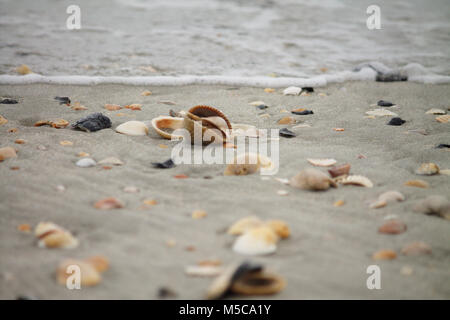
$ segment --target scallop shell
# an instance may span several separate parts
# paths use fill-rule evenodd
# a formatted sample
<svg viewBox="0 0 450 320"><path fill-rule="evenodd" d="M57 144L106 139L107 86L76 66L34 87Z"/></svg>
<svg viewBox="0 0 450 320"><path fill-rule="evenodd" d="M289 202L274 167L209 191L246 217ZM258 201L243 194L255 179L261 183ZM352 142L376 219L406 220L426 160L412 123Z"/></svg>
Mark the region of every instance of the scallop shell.
<svg viewBox="0 0 450 320"><path fill-rule="evenodd" d="M327 175L320 171L312 168L309 168L302 171L293 177L292 177L290 181L290 185L296 188L307 190L313 190L315 191L326 190L330 188L330 186L337 187L334 181L330 179Z"/></svg>
<svg viewBox="0 0 450 320"><path fill-rule="evenodd" d="M315 166L326 167L331 166L337 163L338 162L334 159L307 159L308 162Z"/></svg>
<svg viewBox="0 0 450 320"><path fill-rule="evenodd" d="M255 216L248 216L250 217L243 218L239 220L232 225L231 225L227 231L228 234L233 235L240 235L253 228L261 226L263 224L262 220Z"/></svg>
<svg viewBox="0 0 450 320"><path fill-rule="evenodd" d="M48 248L60 248L71 249L77 247L79 242L70 232L55 224L50 222L41 222L36 226L35 231L35 236L39 239L38 246Z"/></svg>
<svg viewBox="0 0 450 320"><path fill-rule="evenodd" d="M273 169L274 165L271 160L267 157L259 154L253 153L247 153L236 156L232 163L228 164L224 172L224 176L239 175L246 175L255 173L261 170L267 170L269 171Z"/></svg>
<svg viewBox="0 0 450 320"><path fill-rule="evenodd" d="M434 175L439 173L439 166L434 163L422 163L420 167L414 171L416 172L414 173L421 175Z"/></svg>
<svg viewBox="0 0 450 320"><path fill-rule="evenodd" d="M177 136L172 134L171 132L177 129L183 128L184 126L184 119L179 117L161 116L156 118L152 119L151 124L153 128L158 134L164 138L169 139L180 139L183 137L181 136Z"/></svg>
<svg viewBox="0 0 450 320"><path fill-rule="evenodd" d="M384 109L374 109L376 110L367 111L366 114L370 116L398 116L397 114L388 110Z"/></svg>
<svg viewBox="0 0 450 320"><path fill-rule="evenodd" d="M123 123L116 127L116 132L127 135L134 136L138 136L147 135L148 133L148 128L145 124L145 123L140 121L136 121L132 120L134 121L130 121Z"/></svg>
<svg viewBox="0 0 450 320"><path fill-rule="evenodd" d="M245 255L265 255L270 254L275 252L277 247L276 244L278 240L278 237L274 231L270 228L266 226L259 227L253 228L238 237L235 242L233 246L233 251Z"/></svg>
<svg viewBox="0 0 450 320"><path fill-rule="evenodd" d="M299 95L301 93L302 89L303 88L292 86L283 90L283 95Z"/></svg>
<svg viewBox="0 0 450 320"><path fill-rule="evenodd" d="M371 188L373 187L373 183L366 177L359 175L350 175L340 181L341 184L346 185L354 185L366 187Z"/></svg>

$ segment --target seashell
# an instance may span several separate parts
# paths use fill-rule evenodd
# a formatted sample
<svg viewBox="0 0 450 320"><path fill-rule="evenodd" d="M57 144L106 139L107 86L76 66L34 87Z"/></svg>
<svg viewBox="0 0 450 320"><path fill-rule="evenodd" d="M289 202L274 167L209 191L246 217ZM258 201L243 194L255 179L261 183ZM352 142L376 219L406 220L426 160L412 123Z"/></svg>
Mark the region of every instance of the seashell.
<svg viewBox="0 0 450 320"><path fill-rule="evenodd" d="M254 126L246 124L234 123L232 123L231 137L233 138L235 137L242 136L255 137L259 137L260 135L258 129Z"/></svg>
<svg viewBox="0 0 450 320"><path fill-rule="evenodd" d="M335 207L339 207L344 205L345 203L345 201L343 200L336 200L338 201L334 202L333 206Z"/></svg>
<svg viewBox="0 0 450 320"><path fill-rule="evenodd" d="M334 159L307 159L308 162L315 166L326 167L331 166L337 163L338 162Z"/></svg>
<svg viewBox="0 0 450 320"><path fill-rule="evenodd" d="M429 246L423 242L417 241L419 242L414 242L409 244L402 248L401 252L405 255L416 255L427 254L431 254L432 251L430 246Z"/></svg>
<svg viewBox="0 0 450 320"><path fill-rule="evenodd" d="M388 249L383 249L385 250L380 250L376 252L372 255L372 258L375 260L392 260L396 258L397 256L396 252L392 250Z"/></svg>
<svg viewBox="0 0 450 320"><path fill-rule="evenodd" d="M175 175L174 178L179 179L186 179L189 177L187 175L183 174L177 174L179 175Z"/></svg>
<svg viewBox="0 0 450 320"><path fill-rule="evenodd" d="M395 117L398 116L397 114L388 110L384 109L374 109L376 110L367 111L366 114L370 116L391 116Z"/></svg>
<svg viewBox="0 0 450 320"><path fill-rule="evenodd" d="M78 111L82 110L86 110L89 109L84 106L79 103L81 102L75 102L71 108L72 109Z"/></svg>
<svg viewBox="0 0 450 320"><path fill-rule="evenodd" d="M40 222L35 229L35 236L39 239L38 244L39 247L52 248L60 248L71 249L77 247L79 242L70 232L55 224L51 222Z"/></svg>
<svg viewBox="0 0 450 320"><path fill-rule="evenodd" d="M303 88L292 86L283 90L283 95L299 95L301 93L302 89Z"/></svg>
<svg viewBox="0 0 450 320"><path fill-rule="evenodd" d="M58 185L55 187L56 191L60 192L64 192L66 191L66 187L65 186L60 184L61 185Z"/></svg>
<svg viewBox="0 0 450 320"><path fill-rule="evenodd" d="M182 112L184 119L184 128L190 132L191 140L191 144L202 143L203 145L207 145L212 142L217 143L222 143L228 139L228 134L232 129L232 125L224 114L219 110L209 106L199 105L191 108L186 112ZM201 133L201 137L195 137L196 132Z"/></svg>
<svg viewBox="0 0 450 320"><path fill-rule="evenodd" d="M315 191L326 190L330 188L330 186L337 187L334 181L330 179L327 175L320 171L316 169L309 168L304 170L303 170L292 178L291 177L290 184L292 187L306 190L313 190Z"/></svg>
<svg viewBox="0 0 450 320"><path fill-rule="evenodd" d="M176 105L176 102L168 100L161 100L157 102L159 103L169 105Z"/></svg>
<svg viewBox="0 0 450 320"><path fill-rule="evenodd" d="M387 124L388 125L396 126L400 126L406 122L406 121L398 117L395 117L391 119L390 120Z"/></svg>
<svg viewBox="0 0 450 320"><path fill-rule="evenodd" d="M88 132L93 132L107 128L111 128L111 120L107 117L104 115L100 113L93 113L75 122L72 126L75 130L76 129Z"/></svg>
<svg viewBox="0 0 450 320"><path fill-rule="evenodd" d="M344 185L354 185L366 187L371 188L373 187L373 183L366 177L359 175L350 175L341 180L340 183Z"/></svg>
<svg viewBox="0 0 450 320"><path fill-rule="evenodd" d="M414 206L413 210L417 212L429 215L434 215L450 220L450 201L448 201L446 197L438 195L431 195L426 198L418 203Z"/></svg>
<svg viewBox="0 0 450 320"><path fill-rule="evenodd" d="M428 188L429 186L429 185L426 181L420 180L409 180L404 183L405 186L417 187L422 188Z"/></svg>
<svg viewBox="0 0 450 320"><path fill-rule="evenodd" d="M265 105L266 104L262 101L252 101L254 102L250 102L249 105L257 107L257 106L261 105Z"/></svg>
<svg viewBox="0 0 450 320"><path fill-rule="evenodd" d="M351 165L348 163L338 166L335 166L328 170L329 173L331 177L335 178L336 177L344 175L348 175L350 171Z"/></svg>
<svg viewBox="0 0 450 320"><path fill-rule="evenodd" d="M140 191L139 188L138 188L134 186L127 186L125 187L124 187L123 191L127 193L136 193Z"/></svg>
<svg viewBox="0 0 450 320"><path fill-rule="evenodd" d="M201 219L206 217L207 216L207 212L203 210L194 210L192 213L192 218L195 219Z"/></svg>
<svg viewBox="0 0 450 320"><path fill-rule="evenodd" d="M442 115L440 116L439 116L435 118L436 120L437 121L441 123L448 123L450 120L450 115Z"/></svg>
<svg viewBox="0 0 450 320"><path fill-rule="evenodd" d="M92 256L84 260L93 266L98 272L103 272L109 269L109 260L104 256L99 255L95 256Z"/></svg>
<svg viewBox="0 0 450 320"><path fill-rule="evenodd" d="M391 107L396 105L388 101L380 100L377 102L378 107L379 106L386 107Z"/></svg>
<svg viewBox="0 0 450 320"><path fill-rule="evenodd" d="M77 166L85 168L90 167L96 166L96 161L91 158L89 158L85 157L77 161L76 164Z"/></svg>
<svg viewBox="0 0 450 320"><path fill-rule="evenodd" d="M450 169L440 169L439 173L442 174L446 175L450 175Z"/></svg>
<svg viewBox="0 0 450 320"><path fill-rule="evenodd" d="M56 119L58 120L51 121L49 122L52 127L55 128L59 129L60 128L64 128L68 126L69 124L69 122L63 119Z"/></svg>
<svg viewBox="0 0 450 320"><path fill-rule="evenodd" d="M18 224L17 230L22 232L26 232L27 233L31 231L31 226L28 224L20 224L19 226Z"/></svg>
<svg viewBox="0 0 450 320"><path fill-rule="evenodd" d="M108 267L109 263L106 258L97 256L98 257L92 257L85 260L67 259L61 262L57 268L56 274L57 282L62 285L67 285L67 280L72 274L74 270L67 269L71 266L78 266L80 270L80 283L82 287L95 286L101 282L101 272L105 271Z"/></svg>
<svg viewBox="0 0 450 320"><path fill-rule="evenodd" d="M80 152L76 155L79 157L88 157L91 155L88 153L84 152Z"/></svg>
<svg viewBox="0 0 450 320"><path fill-rule="evenodd" d="M24 75L32 73L31 69L27 66L27 65L24 64L20 65L20 66L16 68L17 73L21 74L19 75Z"/></svg>
<svg viewBox="0 0 450 320"><path fill-rule="evenodd" d="M285 196L289 194L289 192L285 190L279 190L278 189L277 194L281 196Z"/></svg>
<svg viewBox="0 0 450 320"><path fill-rule="evenodd" d="M300 124L298 125L293 127L294 129L299 128L307 128L311 127L311 125L306 123L302 123L304 124Z"/></svg>
<svg viewBox="0 0 450 320"><path fill-rule="evenodd" d="M248 216L250 217L243 218L234 223L227 231L228 234L233 235L240 235L251 229L261 226L263 224L262 220L261 220L255 216Z"/></svg>
<svg viewBox="0 0 450 320"><path fill-rule="evenodd" d="M231 286L230 290L234 293L246 295L269 295L277 293L285 288L286 282L283 278L273 273L259 271L261 272L250 272L242 276L234 282Z"/></svg>
<svg viewBox="0 0 450 320"><path fill-rule="evenodd" d="M127 105L123 108L129 109L134 111L139 110L140 112L142 105L140 104L130 104L132 105Z"/></svg>
<svg viewBox="0 0 450 320"><path fill-rule="evenodd" d="M288 129L287 128L283 128L279 131L279 135L286 138L291 138L296 137L296 134Z"/></svg>
<svg viewBox="0 0 450 320"><path fill-rule="evenodd" d="M124 205L118 200L112 197L110 197L98 201L94 204L94 208L102 210L104 210L119 209L124 207Z"/></svg>
<svg viewBox="0 0 450 320"><path fill-rule="evenodd" d="M119 105L115 104L105 104L104 107L106 110L112 111L116 111L121 109L123 108Z"/></svg>
<svg viewBox="0 0 450 320"><path fill-rule="evenodd" d="M9 121L7 119L0 115L0 125L3 125L7 123Z"/></svg>
<svg viewBox="0 0 450 320"><path fill-rule="evenodd" d="M293 117L287 116L288 117L284 117L280 119L277 123L280 124L292 124L296 123L296 121Z"/></svg>
<svg viewBox="0 0 450 320"><path fill-rule="evenodd" d="M148 128L145 124L145 123L140 121L136 121L132 120L134 121L130 121L123 123L116 127L115 131L122 134L133 136L138 136L147 135L148 133Z"/></svg>
<svg viewBox="0 0 450 320"><path fill-rule="evenodd" d="M284 221L280 220L267 220L264 225L268 226L270 228L274 231L279 238L284 239L289 237L290 235L290 229L289 227Z"/></svg>
<svg viewBox="0 0 450 320"><path fill-rule="evenodd" d="M404 201L405 199L404 195L397 191L387 191L379 196L377 201L376 201L371 204L370 203L370 208L380 208L385 206L389 203L395 202L398 201Z"/></svg>
<svg viewBox="0 0 450 320"><path fill-rule="evenodd" d="M267 157L259 154L253 153L247 153L238 155L234 158L233 163L228 164L224 172L224 176L239 175L246 175L255 173L259 171L268 170L268 171L272 170L274 165L271 160Z"/></svg>
<svg viewBox="0 0 450 320"><path fill-rule="evenodd" d="M6 159L13 158L17 157L17 154L15 149L11 147L2 147L4 148L0 148L0 161L2 161Z"/></svg>
<svg viewBox="0 0 450 320"><path fill-rule="evenodd" d="M379 227L378 231L379 233L388 234L399 234L405 232L407 228L406 224L405 224L399 220L395 219L390 219L381 226Z"/></svg>
<svg viewBox="0 0 450 320"><path fill-rule="evenodd" d="M420 167L414 171L416 172L414 173L421 175L434 175L439 173L439 166L434 163L422 163Z"/></svg>
<svg viewBox="0 0 450 320"><path fill-rule="evenodd" d="M98 162L98 164L109 164L119 166L125 164L121 160L115 157L108 157Z"/></svg>
<svg viewBox="0 0 450 320"><path fill-rule="evenodd" d="M265 255L270 254L275 252L277 247L276 244L278 240L278 237L274 231L270 228L266 226L260 226L249 230L237 238L233 246L233 251L240 254L247 255Z"/></svg>
<svg viewBox="0 0 450 320"><path fill-rule="evenodd" d="M264 92L268 93L272 93L275 92L275 89L271 88L266 88L265 87Z"/></svg>
<svg viewBox="0 0 450 320"><path fill-rule="evenodd" d="M334 131L341 132L345 131L345 128L333 128Z"/></svg>
<svg viewBox="0 0 450 320"><path fill-rule="evenodd" d="M439 115L445 115L447 112L445 110L434 108L431 109L425 112L426 114Z"/></svg>
<svg viewBox="0 0 450 320"><path fill-rule="evenodd" d="M63 140L58 143L62 146L72 146L73 144L73 142L71 141L65 140Z"/></svg>
<svg viewBox="0 0 450 320"><path fill-rule="evenodd" d="M140 94L143 96L148 96L152 95L152 92L147 90L144 91Z"/></svg>
<svg viewBox="0 0 450 320"><path fill-rule="evenodd" d="M177 129L183 128L184 126L184 119L179 117L160 116L156 118L152 119L151 123L153 128L158 134L164 138L169 139L180 139L183 137L181 136L172 135L172 132Z"/></svg>
<svg viewBox="0 0 450 320"><path fill-rule="evenodd" d="M197 265L193 266L187 266L185 269L185 274L189 276L210 277L214 277L219 275L223 272L223 268L218 266L202 266Z"/></svg>

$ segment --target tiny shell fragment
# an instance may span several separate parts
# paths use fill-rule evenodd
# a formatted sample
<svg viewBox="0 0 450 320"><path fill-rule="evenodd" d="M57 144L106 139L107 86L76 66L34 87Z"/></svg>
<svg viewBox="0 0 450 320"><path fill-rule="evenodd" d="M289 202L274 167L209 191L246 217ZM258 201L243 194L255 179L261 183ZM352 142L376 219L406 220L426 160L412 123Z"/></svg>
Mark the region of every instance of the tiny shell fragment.
<svg viewBox="0 0 450 320"><path fill-rule="evenodd" d="M104 108L107 110L112 111L116 111L121 109L123 108L119 105L115 104L105 104Z"/></svg>
<svg viewBox="0 0 450 320"><path fill-rule="evenodd" d="M292 117L289 116L281 118L278 122L278 124L293 124L297 121Z"/></svg>
<svg viewBox="0 0 450 320"><path fill-rule="evenodd" d="M144 91L140 94L143 96L148 96L152 95L152 92L147 90Z"/></svg>
<svg viewBox="0 0 450 320"><path fill-rule="evenodd" d="M9 121L7 119L0 115L0 125L3 125L7 123Z"/></svg>
<svg viewBox="0 0 450 320"><path fill-rule="evenodd" d="M426 243L419 241L417 241L409 244L403 247L401 251L403 255L414 255L431 254L432 251L430 245L429 247Z"/></svg>
<svg viewBox="0 0 450 320"><path fill-rule="evenodd" d="M405 186L417 187L422 188L427 188L429 187L429 183L425 182L427 181L419 180L409 180L404 183Z"/></svg>
<svg viewBox="0 0 450 320"><path fill-rule="evenodd" d="M60 145L65 146L72 146L73 144L73 142L66 140L62 140L64 141L60 141Z"/></svg>
<svg viewBox="0 0 450 320"><path fill-rule="evenodd" d="M248 216L250 217L243 218L234 223L228 230L227 233L233 235L239 235L251 229L262 225L262 220L255 216Z"/></svg>
<svg viewBox="0 0 450 320"><path fill-rule="evenodd" d="M345 201L343 200L336 200L338 201L334 202L333 206L335 207L339 207L344 205L345 203Z"/></svg>
<svg viewBox="0 0 450 320"><path fill-rule="evenodd" d="M331 166L337 163L338 162L334 159L307 159L308 162L315 166L317 166L326 167Z"/></svg>
<svg viewBox="0 0 450 320"><path fill-rule="evenodd" d="M102 210L104 210L119 209L124 207L124 205L120 201L115 198L111 197L97 201L94 205L94 208Z"/></svg>
<svg viewBox="0 0 450 320"><path fill-rule="evenodd" d="M201 219L206 217L207 215L206 211L202 210L194 210L192 213L192 218L195 219Z"/></svg>
<svg viewBox="0 0 450 320"><path fill-rule="evenodd" d="M445 110L434 108L431 109L427 111L426 110L426 114L439 115L445 115L447 112Z"/></svg>
<svg viewBox="0 0 450 320"><path fill-rule="evenodd" d="M407 227L406 224L399 220L395 219L391 219L387 221L383 224L383 225L379 227L378 231L379 233L388 234L400 234L406 231Z"/></svg>
<svg viewBox="0 0 450 320"><path fill-rule="evenodd" d="M27 66L27 65L24 64L20 65L20 66L16 68L17 73L21 74L19 75L24 75L32 73L31 69Z"/></svg>
<svg viewBox="0 0 450 320"><path fill-rule="evenodd" d="M121 160L115 157L108 157L98 162L98 164L107 164L119 166L125 164Z"/></svg>
<svg viewBox="0 0 450 320"><path fill-rule="evenodd" d="M416 172L414 173L421 175L434 175L439 173L439 166L434 163L422 163L420 167L414 171Z"/></svg>
<svg viewBox="0 0 450 320"><path fill-rule="evenodd" d="M123 190L124 192L129 193L136 193L140 191L139 188L138 188L134 186L126 186Z"/></svg>
<svg viewBox="0 0 450 320"><path fill-rule="evenodd" d="M140 112L142 105L140 104L133 104L129 105L126 105L125 108L133 110L139 110Z"/></svg>
<svg viewBox="0 0 450 320"><path fill-rule="evenodd" d="M348 175L350 171L351 165L348 163L342 165L331 167L328 171L331 176L333 178L344 175Z"/></svg>
<svg viewBox="0 0 450 320"><path fill-rule="evenodd" d="M384 249L386 250L380 250L376 252L372 255L372 258L375 260L391 260L396 258L397 256L396 252L392 250L388 249Z"/></svg>
<svg viewBox="0 0 450 320"><path fill-rule="evenodd" d="M23 139L16 139L15 142L17 144L24 144L27 142Z"/></svg>
<svg viewBox="0 0 450 320"><path fill-rule="evenodd" d="M371 188L373 187L373 183L367 178L363 176L359 175L350 175L340 181L341 184L346 185L354 185L366 187Z"/></svg>
<svg viewBox="0 0 450 320"><path fill-rule="evenodd" d="M271 88L266 88L265 87L264 92L268 93L272 93L275 92L275 89Z"/></svg>
<svg viewBox="0 0 450 320"><path fill-rule="evenodd" d="M395 117L398 116L397 114L388 110L384 109L374 109L376 110L367 111L366 114L370 116L391 116Z"/></svg>
<svg viewBox="0 0 450 320"><path fill-rule="evenodd" d="M21 224L17 227L17 231L18 230L22 232L26 232L27 233L31 231L31 226L28 224Z"/></svg>

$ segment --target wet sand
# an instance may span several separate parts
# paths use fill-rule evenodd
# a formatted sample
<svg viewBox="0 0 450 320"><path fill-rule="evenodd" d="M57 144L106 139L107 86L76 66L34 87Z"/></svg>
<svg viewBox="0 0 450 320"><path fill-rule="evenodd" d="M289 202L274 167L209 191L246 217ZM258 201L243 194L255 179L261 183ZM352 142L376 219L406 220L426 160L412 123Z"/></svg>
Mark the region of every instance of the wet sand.
<svg viewBox="0 0 450 320"><path fill-rule="evenodd" d="M284 220L291 226L292 237L280 242L274 255L250 258L276 271L287 279L287 289L269 299L450 299L450 221L413 212L412 207L419 200L431 194L449 196L450 179L448 175L418 176L413 172L423 162L435 162L443 169L450 168L450 152L446 149L436 149L436 144L450 144L450 124L434 121L436 116L424 114L430 108L448 109L450 99L450 85L427 85L411 83L348 82L317 89L311 96L283 96L280 89L273 93L265 93L262 88L239 88L235 90L220 86L144 87L112 85L87 86L33 85L0 86L0 95L19 99L19 104L0 104L0 114L9 121L0 127L0 147L13 146L18 150L18 157L0 162L0 299L15 299L19 294L45 299L156 299L159 287L169 287L183 299L202 299L212 279L190 277L184 274L184 267L206 259L220 259L226 264L248 259L231 251L232 237L222 231L240 218L250 215ZM102 112L111 118L114 127L128 120L149 120L172 109L179 110L198 104L218 106L233 122L247 123L262 128L282 128L275 122L286 114L279 111L303 107L313 110L315 114L294 117L312 127L293 129L298 135L292 139L280 138L280 168L276 177L288 178L305 168L312 167L305 158L334 158L340 163L350 162L352 173L367 176L374 184L373 188L345 186L317 193L290 188L273 179L263 181L258 174L239 177L223 177L224 165L182 165L166 170L152 168L151 162L168 160L174 142L163 140L151 130L148 136L131 137L119 134L110 129L92 133L46 127L32 127L35 121L50 118L62 118L72 122L94 112ZM109 258L111 265L99 286L70 291L57 283L54 275L57 264L66 257L83 258L101 253ZM80 247L71 250L37 248L34 235L16 230L18 225L28 223L33 227L41 221L52 221L72 231L80 241ZM364 114L380 99L395 102L399 107L387 108L408 122L398 127L385 125L390 118L367 119ZM97 161L113 155L126 163L106 171L99 165L92 168L79 168L75 164L78 152L87 152ZM366 202L389 190L399 190L407 199L379 209L369 209ZM399 235L380 235L377 230L389 215L395 215L407 224L409 230ZM414 241L425 241L432 249L432 255L405 256L400 253L402 247ZM366 268L374 263L381 267L381 290L368 290ZM96 201L109 196L115 197L126 203L123 209L102 211L92 208ZM87 111L75 111L54 101L53 96L68 96L86 106ZM123 110L112 112L102 109L105 103L125 104L143 103L142 111ZM373 261L371 255L379 249L394 249L399 256L391 261ZM431 184L429 189L406 187L404 181L421 178ZM253 100L262 100L271 107L263 111L248 105ZM203 209L208 213L206 219L191 219L192 210ZM145 199L155 199L157 204L145 210L140 208ZM140 188L140 193L123 193L123 187L132 185ZM406 133L409 129L426 129L430 134ZM414 271L406 276L400 272L405 265ZM160 104L161 99L177 102L175 106ZM341 207L334 207L332 203L341 199L346 203ZM153 95L144 97L139 94L144 90L151 90ZM74 146L60 146L62 140L72 141ZM66 187L66 192L58 192L55 187L60 184ZM277 195L278 190L289 190L288 196ZM186 174L188 179L174 179L176 174ZM26 139L26 144L14 144L15 139ZM176 240L175 247L168 247L166 241ZM266 110L270 118L257 117ZM10 128L18 128L18 133L7 133ZM196 251L187 251L186 246L194 246ZM343 132L333 131L337 127L346 128ZM47 146L47 150L38 150L39 145ZM167 144L169 148L160 148L158 144Z"/></svg>

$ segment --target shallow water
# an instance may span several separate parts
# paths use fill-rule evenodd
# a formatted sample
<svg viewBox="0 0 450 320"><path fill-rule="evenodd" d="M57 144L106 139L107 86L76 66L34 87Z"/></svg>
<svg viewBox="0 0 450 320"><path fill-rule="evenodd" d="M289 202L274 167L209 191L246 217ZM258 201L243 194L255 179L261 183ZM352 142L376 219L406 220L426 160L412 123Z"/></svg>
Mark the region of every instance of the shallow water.
<svg viewBox="0 0 450 320"><path fill-rule="evenodd" d="M286 77L308 77L350 70L361 62L379 61L393 68L414 64L409 73L450 75L450 0L376 1L381 9L381 30L368 30L366 26L366 9L374 1L356 0L327 0L319 1L295 0L194 0L190 1L178 0L115 0L77 1L81 9L81 30L66 29L67 9L72 1L33 0L0 0L0 74L14 74L16 65L28 64L34 72L44 75L137 76L217 75L235 77L271 76Z"/></svg>

